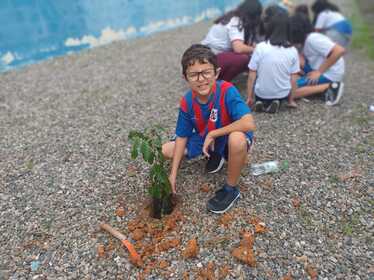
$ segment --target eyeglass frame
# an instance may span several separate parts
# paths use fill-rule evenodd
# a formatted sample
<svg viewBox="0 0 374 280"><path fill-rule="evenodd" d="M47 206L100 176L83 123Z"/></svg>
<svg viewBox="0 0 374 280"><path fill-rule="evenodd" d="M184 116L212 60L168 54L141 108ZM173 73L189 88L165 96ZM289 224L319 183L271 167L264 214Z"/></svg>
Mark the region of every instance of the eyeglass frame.
<svg viewBox="0 0 374 280"><path fill-rule="evenodd" d="M220 70L220 68L214 69L216 68L210 68L197 72L186 72L186 79L191 82L196 82L200 80L200 76L202 76L203 79L208 80L213 78ZM203 73L207 71L214 71L214 73L213 75L208 77ZM196 80L195 78L191 79L192 78L188 76L191 74L197 75L196 76Z"/></svg>

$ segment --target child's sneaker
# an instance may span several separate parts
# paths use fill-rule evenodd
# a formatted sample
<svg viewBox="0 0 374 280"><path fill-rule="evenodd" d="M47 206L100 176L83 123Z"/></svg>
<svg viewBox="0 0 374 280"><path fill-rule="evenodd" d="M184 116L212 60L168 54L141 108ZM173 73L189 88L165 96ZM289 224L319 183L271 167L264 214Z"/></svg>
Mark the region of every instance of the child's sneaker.
<svg viewBox="0 0 374 280"><path fill-rule="evenodd" d="M225 212L231 208L236 200L240 197L240 193L238 188L236 187L233 188L224 186L223 188L222 188L216 192L214 197L208 200L207 205L207 209L211 212L219 214L221 214Z"/></svg>
<svg viewBox="0 0 374 280"><path fill-rule="evenodd" d="M279 109L280 105L280 101L278 100L273 100L266 110L266 112L271 113L277 113Z"/></svg>
<svg viewBox="0 0 374 280"><path fill-rule="evenodd" d="M222 169L223 165L225 160L224 159L219 153L212 151L210 152L209 153L210 157L209 158L206 165L206 172L209 173L215 173Z"/></svg>
<svg viewBox="0 0 374 280"><path fill-rule="evenodd" d="M335 82L331 83L328 89L325 94L326 104L326 105L331 106L337 105L339 102L344 93L344 83L342 82Z"/></svg>
<svg viewBox="0 0 374 280"><path fill-rule="evenodd" d="M262 101L256 101L254 107L254 111L257 112L263 112L264 110L264 105Z"/></svg>

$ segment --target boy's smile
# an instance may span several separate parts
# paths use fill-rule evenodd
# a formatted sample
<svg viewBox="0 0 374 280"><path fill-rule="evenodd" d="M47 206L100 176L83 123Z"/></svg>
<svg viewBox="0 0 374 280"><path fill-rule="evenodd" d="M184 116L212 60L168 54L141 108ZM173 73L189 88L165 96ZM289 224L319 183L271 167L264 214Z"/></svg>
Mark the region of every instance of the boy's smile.
<svg viewBox="0 0 374 280"><path fill-rule="evenodd" d="M216 70L212 64L208 62L204 63L199 63L201 62L197 61L187 68L186 74L186 78L192 90L197 93L200 101L204 103L208 101L213 86L217 78L219 73L219 69Z"/></svg>

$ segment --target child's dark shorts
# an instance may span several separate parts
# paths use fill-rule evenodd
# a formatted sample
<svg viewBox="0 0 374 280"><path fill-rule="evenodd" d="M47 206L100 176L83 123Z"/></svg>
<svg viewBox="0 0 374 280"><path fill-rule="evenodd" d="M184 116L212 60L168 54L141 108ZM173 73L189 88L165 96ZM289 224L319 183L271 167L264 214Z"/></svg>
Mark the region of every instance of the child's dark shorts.
<svg viewBox="0 0 374 280"><path fill-rule="evenodd" d="M191 137L188 138L187 143L186 150L187 148L187 153L186 157L189 159L192 159L199 156L203 154L202 151L204 140L198 133L194 133ZM228 157L228 141L220 142L219 146L217 146L217 145L218 140L216 143L215 150L220 151L222 150L222 157L223 155L227 161ZM247 151L249 152L252 146L253 140L253 139L246 134L247 142Z"/></svg>

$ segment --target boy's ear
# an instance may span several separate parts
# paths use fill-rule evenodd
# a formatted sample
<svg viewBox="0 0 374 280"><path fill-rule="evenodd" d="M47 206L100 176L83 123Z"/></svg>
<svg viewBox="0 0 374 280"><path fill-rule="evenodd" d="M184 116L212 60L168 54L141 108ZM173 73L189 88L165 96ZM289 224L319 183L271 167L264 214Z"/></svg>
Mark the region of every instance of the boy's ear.
<svg viewBox="0 0 374 280"><path fill-rule="evenodd" d="M216 73L215 78L218 79L218 77L221 71L221 69L219 66L216 70Z"/></svg>

